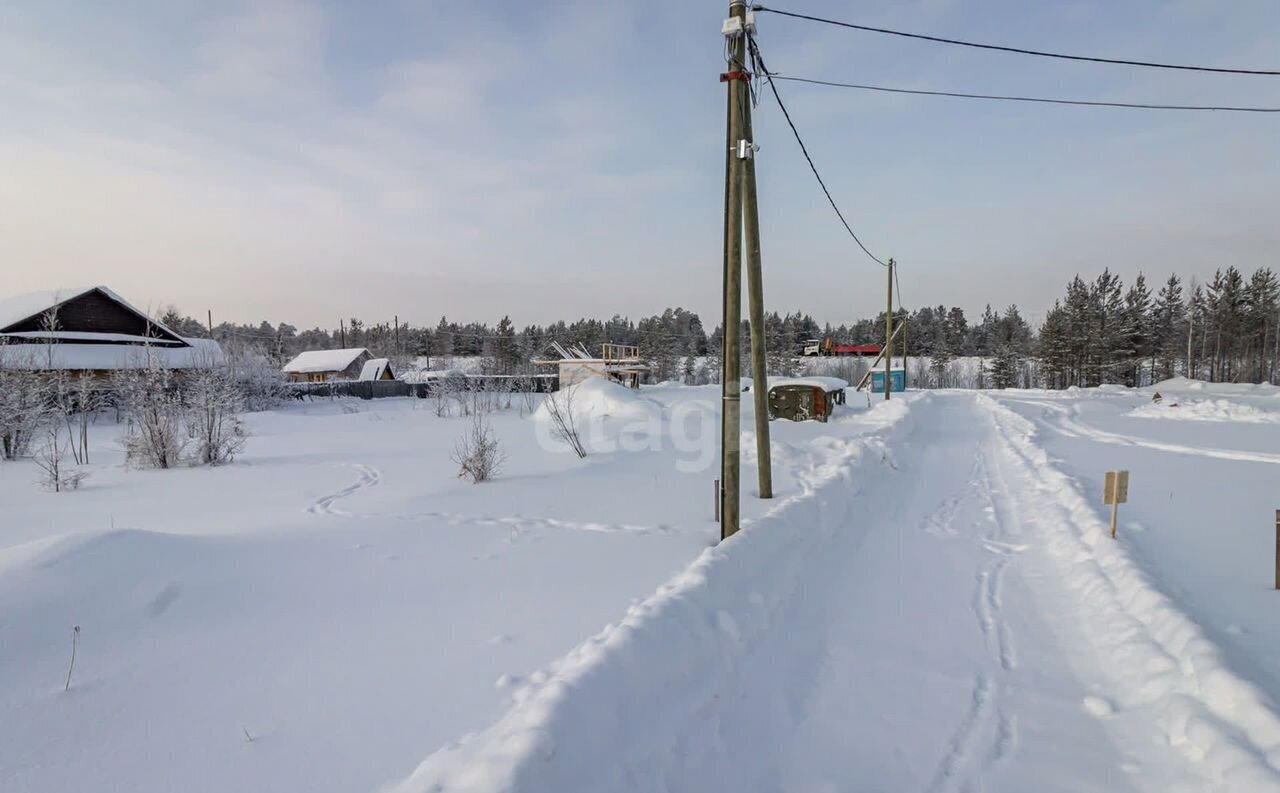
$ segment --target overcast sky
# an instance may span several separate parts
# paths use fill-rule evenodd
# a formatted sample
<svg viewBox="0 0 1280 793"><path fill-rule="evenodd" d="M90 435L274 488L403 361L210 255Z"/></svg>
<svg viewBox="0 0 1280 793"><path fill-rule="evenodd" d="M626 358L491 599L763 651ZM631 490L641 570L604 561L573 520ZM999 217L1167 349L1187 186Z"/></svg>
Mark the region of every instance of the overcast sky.
<svg viewBox="0 0 1280 793"><path fill-rule="evenodd" d="M80 2L17 0L0 6L0 293L104 283L141 305L175 304L194 316L334 325L339 317L433 323L441 317L524 323L619 313L637 317L679 304L720 321L724 99L720 1L550 2ZM1017 303L1036 320L1074 272L1207 274L1224 265L1280 267L1280 116L1187 114L1000 104L869 94L784 83L779 87L837 199L869 248L899 260L906 305ZM1026 47L1117 57L1280 69L1280 4L1273 0L1086 0L1028 4L1025 0L776 0L781 7L875 25ZM760 14L758 39L771 69L791 75L903 87L1152 102L1280 104L1280 78L1217 76L1043 60L890 38ZM855 250L821 195L771 99L756 110L767 307L839 322L876 312L883 301L882 271Z"/></svg>

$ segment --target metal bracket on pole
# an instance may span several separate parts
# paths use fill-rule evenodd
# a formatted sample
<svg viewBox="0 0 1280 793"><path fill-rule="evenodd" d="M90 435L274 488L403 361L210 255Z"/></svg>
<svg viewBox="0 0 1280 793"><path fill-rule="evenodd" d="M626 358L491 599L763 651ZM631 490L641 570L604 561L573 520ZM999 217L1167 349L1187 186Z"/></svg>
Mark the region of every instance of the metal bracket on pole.
<svg viewBox="0 0 1280 793"><path fill-rule="evenodd" d="M739 140L734 150L737 158L743 160L754 159L755 152L759 150L759 146L750 141L744 140Z"/></svg>

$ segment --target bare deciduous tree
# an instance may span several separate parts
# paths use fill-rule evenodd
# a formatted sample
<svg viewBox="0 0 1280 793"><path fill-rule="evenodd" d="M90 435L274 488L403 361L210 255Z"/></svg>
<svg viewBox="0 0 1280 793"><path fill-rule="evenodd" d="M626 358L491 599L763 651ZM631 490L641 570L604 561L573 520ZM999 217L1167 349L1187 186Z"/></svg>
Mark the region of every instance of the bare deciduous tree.
<svg viewBox="0 0 1280 793"><path fill-rule="evenodd" d="M34 455L34 460L43 473L40 481L45 488L54 492L60 492L77 489L88 473L74 469L68 469L63 463L64 447L60 441L61 430L58 423L50 421L46 423L44 441Z"/></svg>
<svg viewBox="0 0 1280 793"><path fill-rule="evenodd" d="M519 375L513 382L515 388L519 393L519 408L521 416L533 413L538 403L538 396L535 390L537 382L533 376L527 373Z"/></svg>
<svg viewBox="0 0 1280 793"><path fill-rule="evenodd" d="M579 417L574 405L575 389L571 387L547 395L544 401L544 406L552 423L553 434L556 438L569 444L579 458L585 458L587 451L581 439L578 424Z"/></svg>
<svg viewBox="0 0 1280 793"><path fill-rule="evenodd" d="M467 387L465 378L459 374L452 372L431 381L431 393L435 407L435 413L437 417L445 417L453 415L454 405L458 404L460 412L466 406L465 393Z"/></svg>

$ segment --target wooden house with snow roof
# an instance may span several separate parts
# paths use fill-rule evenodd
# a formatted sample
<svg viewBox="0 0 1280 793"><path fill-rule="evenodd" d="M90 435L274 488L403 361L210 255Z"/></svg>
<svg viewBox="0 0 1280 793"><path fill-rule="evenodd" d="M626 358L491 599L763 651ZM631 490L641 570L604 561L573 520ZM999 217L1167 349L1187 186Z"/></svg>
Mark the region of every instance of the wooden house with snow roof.
<svg viewBox="0 0 1280 793"><path fill-rule="evenodd" d="M348 348L331 350L310 350L300 353L283 367L283 371L291 382L314 382L353 381L361 379L366 363L375 360L367 348ZM390 368L388 364L384 369L378 372L380 378L383 370L390 375Z"/></svg>
<svg viewBox="0 0 1280 793"><path fill-rule="evenodd" d="M186 369L219 364L224 360L221 348L214 340L184 338L104 286L42 291L0 299L0 368L69 372L104 377L117 370L153 366L170 369Z"/></svg>

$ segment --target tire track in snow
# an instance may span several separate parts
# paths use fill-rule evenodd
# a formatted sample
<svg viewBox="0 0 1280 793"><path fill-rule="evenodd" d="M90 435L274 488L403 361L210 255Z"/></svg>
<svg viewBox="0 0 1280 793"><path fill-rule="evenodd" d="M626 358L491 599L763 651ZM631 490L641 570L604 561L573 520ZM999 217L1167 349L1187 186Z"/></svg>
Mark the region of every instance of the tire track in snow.
<svg viewBox="0 0 1280 793"><path fill-rule="evenodd" d="M664 523L652 525L572 521L553 517L512 515L498 516L474 515L441 511L424 511L396 513L341 513L352 517L412 522L426 520L440 520L451 526L463 525L495 527L508 527L512 530L511 542L515 541L529 531L535 529L553 529L600 533L648 534L655 533L664 534L674 532L673 526Z"/></svg>
<svg viewBox="0 0 1280 793"><path fill-rule="evenodd" d="M1053 465L1047 452L1034 441L1037 424L991 398L981 395L977 399L988 410L999 434L1001 451L1030 486L1018 491L1034 499L1035 516L1031 519L1068 586L1079 596L1085 632L1097 642L1096 651L1125 657L1129 663L1112 668L1111 690L1122 709L1146 709L1169 747L1180 750L1204 775L1201 790L1280 790L1280 715L1265 693L1227 667L1217 647L1204 636L1199 626L1158 590L1120 544L1108 541L1106 523L1067 475ZM1135 444L1194 454L1279 463L1268 455L1195 449L1132 439ZM1088 429L1066 417L1067 426L1097 440L1123 437ZM1043 425L1063 433L1063 428L1045 421Z"/></svg>
<svg viewBox="0 0 1280 793"><path fill-rule="evenodd" d="M1026 549L1027 545L1010 542L1012 534L1020 524L1009 495L1009 489L998 465L988 464L989 450L984 449L980 454L984 479L983 496L993 523L993 530L983 541L984 548L994 556L989 564L991 572L986 581L985 602L992 615L996 627L995 640L997 655L1004 677L1000 682L1000 693L1006 694L1011 684L1008 679L1018 669L1018 659L1012 630L1004 614L1003 592L1007 569L1016 555ZM1005 706L1005 695L997 699L997 724L993 747L988 759L990 764L999 764L1009 759L1019 746L1019 734L1017 716L1009 713ZM978 788L982 789L982 780L978 779Z"/></svg>
<svg viewBox="0 0 1280 793"><path fill-rule="evenodd" d="M1013 556L1027 546L1008 543L1009 527L1018 525L1015 517L1010 515L1006 484L1000 476L998 471L987 464L985 451L979 458L983 482L982 493L986 511L992 519L993 531L982 539L984 547L993 556L986 566L985 586L983 596L984 609L991 617L995 629L994 634L997 657L1003 670L1011 673L1017 666L1016 651L1009 622L1003 616L1003 587L1006 570Z"/></svg>
<svg viewBox="0 0 1280 793"><path fill-rule="evenodd" d="M958 533L952 523L966 502L973 501L981 520L974 524L974 537L990 555L974 574L975 586L970 606L996 669L978 674L974 680L968 709L955 730L929 784L925 789L927 793L941 793L948 790L970 791L982 789L992 767L1008 759L1018 745L1016 721L1008 716L1005 700L1009 677L1017 667L1011 630L1003 613L1003 579L1012 554L1024 547L1003 542L1007 533L993 497L993 479L983 453L976 457L962 490L944 500L922 523L921 529L940 537L957 537ZM981 750L981 755L973 765L969 761ZM979 749L984 738L991 742L983 749Z"/></svg>
<svg viewBox="0 0 1280 793"><path fill-rule="evenodd" d="M1083 438L1099 442L1124 446L1133 446L1171 453L1234 461L1253 462L1280 465L1280 454L1216 448L1195 447L1143 438L1090 427L1071 417L1070 412L1066 407L1037 400L1007 399L1007 401L1022 404L1042 406L1048 408L1042 419L1043 424L1068 437Z"/></svg>
<svg viewBox="0 0 1280 793"><path fill-rule="evenodd" d="M336 503L359 492L377 485L381 478L381 472L376 468L370 465L359 463L348 464L360 474L356 482L332 494L320 498L307 509L309 513L319 515L349 516L352 514L336 507Z"/></svg>

